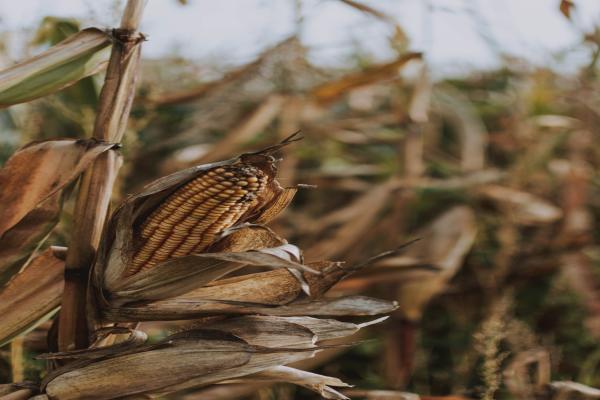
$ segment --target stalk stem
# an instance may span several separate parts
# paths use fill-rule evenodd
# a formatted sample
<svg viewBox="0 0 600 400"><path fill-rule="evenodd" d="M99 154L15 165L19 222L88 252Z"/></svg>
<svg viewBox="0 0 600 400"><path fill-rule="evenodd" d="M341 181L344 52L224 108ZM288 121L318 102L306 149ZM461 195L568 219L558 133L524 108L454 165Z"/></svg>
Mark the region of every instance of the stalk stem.
<svg viewBox="0 0 600 400"><path fill-rule="evenodd" d="M58 345L59 351L87 348L89 344L89 338L86 303L89 272L99 246L101 235L108 212L112 190L121 162L119 153L113 150L100 155L83 175L74 212L74 228L66 256L65 277L65 285L59 319ZM139 67L142 35L137 32L146 0L128 0L123 15L120 28L113 30L113 45L104 83L100 96L98 111L94 125L93 138L113 143L119 143L125 132L134 94Z"/></svg>

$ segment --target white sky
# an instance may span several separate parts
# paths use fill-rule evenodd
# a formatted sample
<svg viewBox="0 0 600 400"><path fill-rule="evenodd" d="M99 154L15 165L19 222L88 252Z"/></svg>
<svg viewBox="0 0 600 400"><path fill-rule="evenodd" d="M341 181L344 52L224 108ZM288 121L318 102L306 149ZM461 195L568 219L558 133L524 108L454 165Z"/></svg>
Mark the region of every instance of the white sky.
<svg viewBox="0 0 600 400"><path fill-rule="evenodd" d="M587 61L585 51L565 53L581 41L582 31L590 31L595 24L600 23L600 0L576 0L576 25L570 24L558 11L559 0L363 0L363 2L395 16L411 38L411 49L426 52L427 59L435 73L441 74L496 66L499 60L489 43L496 43L504 51L535 63L569 69ZM142 29L151 39L144 46L144 56L149 57L178 54L195 59L214 59L229 64L240 64L251 60L258 52L292 34L296 28L295 0L189 0L189 5L181 6L176 0L150 0L146 9ZM302 0L303 23L300 37L310 49L311 59L318 64L343 65L357 45L380 60L394 56L387 46L388 26L335 0ZM115 26L118 22L119 5L123 6L124 1L106 0L0 0L0 30L22 30L35 27L44 15L82 17L86 26L93 25L102 27ZM563 52L567 56L561 60L553 55ZM481 36L481 30L491 41ZM473 9L479 17L473 18Z"/></svg>

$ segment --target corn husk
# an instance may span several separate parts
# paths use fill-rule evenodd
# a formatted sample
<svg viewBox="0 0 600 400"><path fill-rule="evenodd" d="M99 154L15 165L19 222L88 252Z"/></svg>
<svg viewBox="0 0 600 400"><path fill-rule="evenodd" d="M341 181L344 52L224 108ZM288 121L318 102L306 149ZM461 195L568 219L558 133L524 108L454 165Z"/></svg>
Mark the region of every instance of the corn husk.
<svg viewBox="0 0 600 400"><path fill-rule="evenodd" d="M293 136L280 144L256 153L245 154L231 160L194 167L163 178L149 185L139 193L129 197L114 214L106 231L94 271L97 305L106 321L137 321L190 319L210 315L255 313L269 315L373 315L395 309L394 303L359 297L351 298L313 301L350 272L337 263L323 262L304 264L302 253L296 246L288 243L262 224L274 219L293 198L297 188L282 188L275 179L276 169L269 154L294 140ZM169 259L151 268L128 276L124 275L131 260L134 237L133 226L176 189L207 170L256 158L268 160L270 174L273 178L268 185L259 205L249 218L223 232L218 240L203 253ZM237 276L228 278L234 272Z"/></svg>
<svg viewBox="0 0 600 400"><path fill-rule="evenodd" d="M165 394L248 376L249 380L269 380L278 379L308 386L326 393L337 393L326 386L346 386L337 379L290 369L280 369L281 365L312 357L322 347L318 344L325 340L350 335L367 325L380 322L382 318L363 324L342 323L334 320L317 320L313 318L285 318L252 316L231 319L206 325L201 329L185 331L173 335L154 345L139 345L124 351L120 348L112 354L105 353L99 358L86 358L84 352L78 351L79 360L50 374L43 384L46 392L53 399L73 399L77 398L102 399L141 394ZM166 367L170 373L164 374Z"/></svg>

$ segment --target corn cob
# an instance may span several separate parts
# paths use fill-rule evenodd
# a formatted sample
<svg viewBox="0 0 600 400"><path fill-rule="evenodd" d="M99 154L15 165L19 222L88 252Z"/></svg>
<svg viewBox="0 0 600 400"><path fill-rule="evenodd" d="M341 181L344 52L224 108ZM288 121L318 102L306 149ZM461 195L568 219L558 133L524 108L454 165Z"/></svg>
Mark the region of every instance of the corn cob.
<svg viewBox="0 0 600 400"><path fill-rule="evenodd" d="M243 215L256 205L258 197L266 187L269 177L260 169L250 164L235 164L209 170L184 185L169 196L139 225L136 234L139 241L126 275L130 276L140 271L148 269L171 258L180 257L203 251L214 242L222 231L238 222Z"/></svg>

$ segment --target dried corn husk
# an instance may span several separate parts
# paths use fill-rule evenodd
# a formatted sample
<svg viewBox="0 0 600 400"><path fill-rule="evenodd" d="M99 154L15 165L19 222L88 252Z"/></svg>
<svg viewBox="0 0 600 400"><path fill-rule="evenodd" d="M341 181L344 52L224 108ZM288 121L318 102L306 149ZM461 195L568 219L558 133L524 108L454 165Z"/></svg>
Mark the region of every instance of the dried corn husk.
<svg viewBox="0 0 600 400"><path fill-rule="evenodd" d="M268 222L284 209L291 200L296 188L283 189L275 179L276 169L271 153L294 140L293 136L280 144L256 153L245 154L229 161L195 167L164 178L151 184L139 193L130 197L114 214L105 235L94 274L97 302L103 318L109 321L135 321L189 319L210 315L255 313L269 315L373 315L395 309L394 303L359 297L310 302L354 270L343 268L339 263L319 262L305 265L300 250L260 224ZM133 249L136 244L136 227L174 200L172 194L181 192L180 188L187 188L188 183L207 173L219 173L239 164L249 164L262 169L268 177L268 181L249 210L231 226L225 227L205 251L194 252L188 255L169 258L149 268L130 273L129 265L137 253ZM229 278L225 276L235 272L238 276ZM187 204L179 202L177 207L183 207Z"/></svg>
<svg viewBox="0 0 600 400"><path fill-rule="evenodd" d="M313 318L254 317L235 318L207 325L201 329L181 332L173 335L155 345L140 345L125 351L120 348L111 355L104 354L103 358L87 359L81 351L77 352L81 360L51 373L44 383L46 394L55 399L74 399L79 398L104 399L144 393L165 394L246 376L251 380L279 379L305 385L332 395L337 393L326 385L345 386L342 382L336 379L292 369L280 369L281 365L312 357L321 347L317 344L324 340L350 335L367 325L382 321L380 319L364 324L343 323L333 320L317 320ZM166 367L170 374L164 373Z"/></svg>

